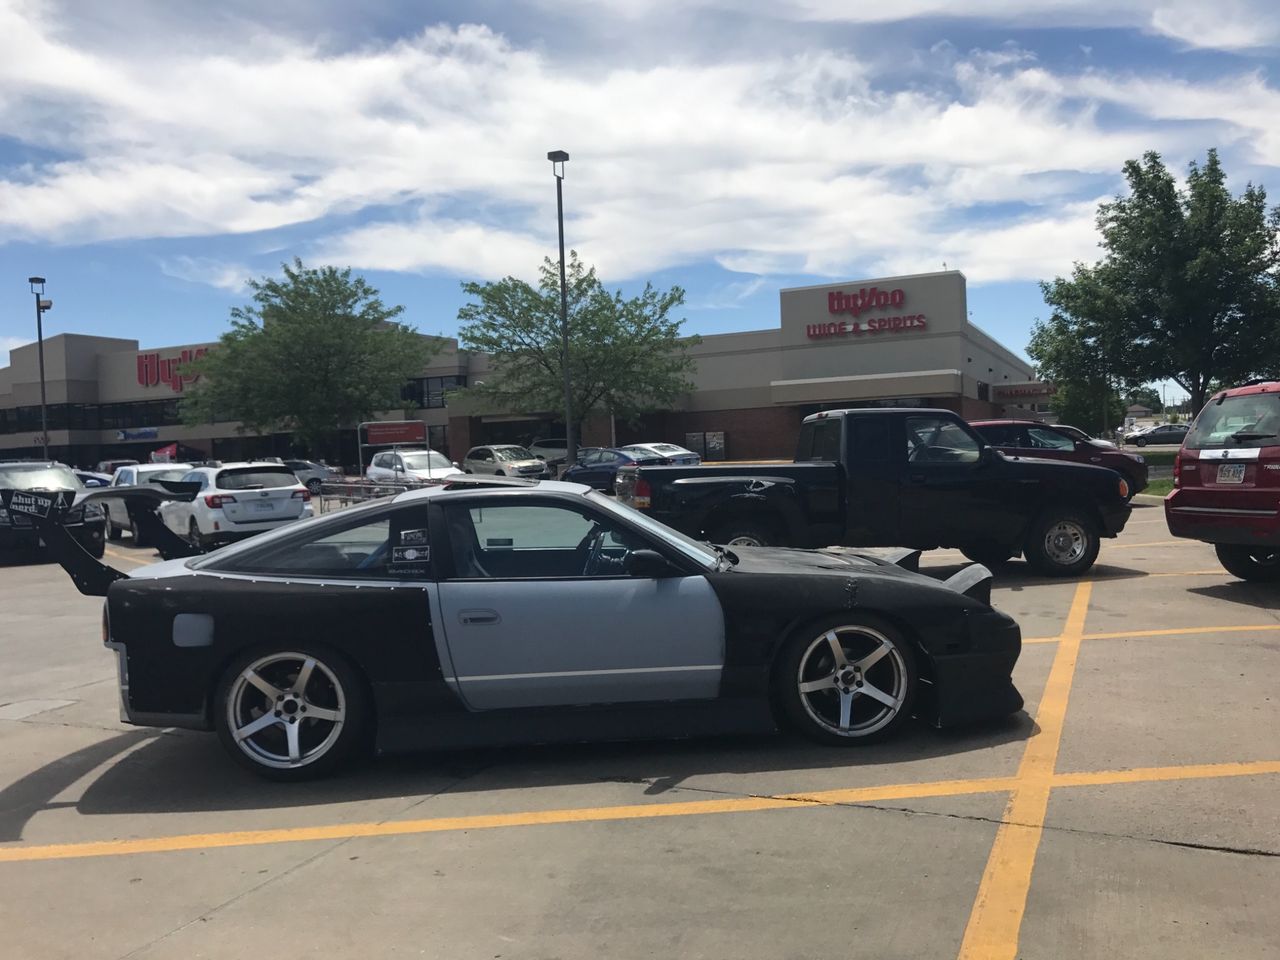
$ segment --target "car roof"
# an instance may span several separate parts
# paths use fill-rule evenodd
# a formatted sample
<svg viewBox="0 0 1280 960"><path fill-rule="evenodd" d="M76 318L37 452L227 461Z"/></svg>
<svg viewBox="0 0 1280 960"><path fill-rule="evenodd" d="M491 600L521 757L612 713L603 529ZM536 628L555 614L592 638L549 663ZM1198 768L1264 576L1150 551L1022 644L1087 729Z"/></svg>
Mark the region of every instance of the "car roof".
<svg viewBox="0 0 1280 960"><path fill-rule="evenodd" d="M1035 426L1053 428L1063 426L1058 424L1051 424L1031 419L1006 418L1004 419L995 419L975 420L969 421L971 426L1018 425Z"/></svg>
<svg viewBox="0 0 1280 960"><path fill-rule="evenodd" d="M592 488L588 485L563 481L545 481L492 477L485 476L462 479L420 489L407 491L397 495L392 499L398 504L422 499L477 495L510 495L520 493L542 493L582 495L592 492Z"/></svg>
<svg viewBox="0 0 1280 960"><path fill-rule="evenodd" d="M171 469L192 468L193 464L191 462L184 461L180 462L164 462L142 463L123 466L116 469L136 469L141 470L164 469Z"/></svg>
<svg viewBox="0 0 1280 960"><path fill-rule="evenodd" d="M1210 398L1209 402L1214 402L1220 397L1224 398L1229 397L1263 394L1280 392L1280 381L1265 380L1263 381L1251 381L1243 385L1221 391Z"/></svg>

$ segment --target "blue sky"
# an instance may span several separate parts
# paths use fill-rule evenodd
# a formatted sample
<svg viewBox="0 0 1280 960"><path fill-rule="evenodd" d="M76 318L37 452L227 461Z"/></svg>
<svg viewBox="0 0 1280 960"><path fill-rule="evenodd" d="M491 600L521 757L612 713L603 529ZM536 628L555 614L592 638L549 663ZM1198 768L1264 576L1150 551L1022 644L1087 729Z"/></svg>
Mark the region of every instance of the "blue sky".
<svg viewBox="0 0 1280 960"><path fill-rule="evenodd" d="M0 279L0 353L34 336L28 274L48 277L49 330L128 336L154 346L216 338L245 294L244 278L275 272L283 259L353 266L426 333L454 333L462 280L533 275L541 257L555 252L554 188L545 151L568 149L567 238L613 287L684 286L688 331L708 333L774 326L779 287L953 267L969 276L972 319L1011 347L1023 349L1033 319L1046 313L1035 283L1096 257L1095 205L1119 190L1122 161L1156 148L1176 170L1217 146L1236 187L1251 179L1280 189L1280 81L1276 80L1280 11L1256 0L969 1L961 7L947 0L540 0L454 3L312 0L189 2L0 0Z"/></svg>

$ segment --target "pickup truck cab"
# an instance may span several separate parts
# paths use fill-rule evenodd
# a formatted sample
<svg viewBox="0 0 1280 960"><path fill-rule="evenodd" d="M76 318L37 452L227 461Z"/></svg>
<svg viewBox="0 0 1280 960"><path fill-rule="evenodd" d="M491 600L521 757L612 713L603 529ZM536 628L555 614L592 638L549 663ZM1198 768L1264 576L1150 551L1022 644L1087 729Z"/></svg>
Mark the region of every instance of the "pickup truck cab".
<svg viewBox="0 0 1280 960"><path fill-rule="evenodd" d="M976 561L993 567L1021 553L1036 570L1055 577L1080 575L1095 562L1102 537L1116 537L1130 516L1128 482L1115 471L1099 466L1006 455L988 445L954 412L935 409L874 409L827 410L803 420L794 463L781 465L731 465L708 467L632 467L619 470L617 488L619 499L684 532L728 545L893 546L927 549L954 546Z"/></svg>

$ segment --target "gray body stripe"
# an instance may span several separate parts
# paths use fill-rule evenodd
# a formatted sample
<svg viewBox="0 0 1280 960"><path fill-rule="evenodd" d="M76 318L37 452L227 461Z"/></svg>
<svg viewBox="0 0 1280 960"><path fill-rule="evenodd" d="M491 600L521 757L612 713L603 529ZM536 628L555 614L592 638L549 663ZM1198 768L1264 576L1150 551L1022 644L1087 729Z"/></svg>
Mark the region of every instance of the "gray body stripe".
<svg viewBox="0 0 1280 960"><path fill-rule="evenodd" d="M461 676L456 678L459 682L527 679L584 676L598 676L628 674L638 674L721 670L722 666L718 664L712 665L701 665L666 667L653 667L572 671L528 673L493 675Z"/></svg>

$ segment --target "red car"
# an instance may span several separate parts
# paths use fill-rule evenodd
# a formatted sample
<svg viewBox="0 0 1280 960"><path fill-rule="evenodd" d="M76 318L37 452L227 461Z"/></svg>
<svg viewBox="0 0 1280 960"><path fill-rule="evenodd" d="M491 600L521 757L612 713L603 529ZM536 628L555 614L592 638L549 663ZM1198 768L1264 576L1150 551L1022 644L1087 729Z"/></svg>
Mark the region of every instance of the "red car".
<svg viewBox="0 0 1280 960"><path fill-rule="evenodd" d="M1165 498L1166 519L1172 535L1214 543L1219 561L1232 575L1249 580L1280 582L1280 382L1255 382L1215 394L1200 412L1175 460L1174 490Z"/></svg>
<svg viewBox="0 0 1280 960"><path fill-rule="evenodd" d="M1128 482L1131 496L1148 487L1148 466L1141 455L1124 452L1110 444L1091 439L1074 427L1061 427L1032 420L995 420L973 421L971 425L987 443L1008 455L1033 458L1066 460L1111 468L1121 474Z"/></svg>

